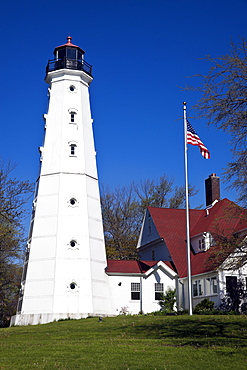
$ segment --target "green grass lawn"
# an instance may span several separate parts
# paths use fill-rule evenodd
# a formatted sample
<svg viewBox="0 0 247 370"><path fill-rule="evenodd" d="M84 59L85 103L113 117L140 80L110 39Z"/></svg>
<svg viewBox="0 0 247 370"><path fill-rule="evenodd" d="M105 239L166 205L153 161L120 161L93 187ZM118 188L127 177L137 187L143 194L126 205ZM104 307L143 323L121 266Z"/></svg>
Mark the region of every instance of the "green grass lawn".
<svg viewBox="0 0 247 370"><path fill-rule="evenodd" d="M90 318L82 320L71 320L42 325L0 329L0 369L103 369L111 370L125 369L134 370L175 369L192 370L196 369L205 370L227 369L246 370L247 366L247 316L120 316L113 318L104 318L101 324L97 318Z"/></svg>

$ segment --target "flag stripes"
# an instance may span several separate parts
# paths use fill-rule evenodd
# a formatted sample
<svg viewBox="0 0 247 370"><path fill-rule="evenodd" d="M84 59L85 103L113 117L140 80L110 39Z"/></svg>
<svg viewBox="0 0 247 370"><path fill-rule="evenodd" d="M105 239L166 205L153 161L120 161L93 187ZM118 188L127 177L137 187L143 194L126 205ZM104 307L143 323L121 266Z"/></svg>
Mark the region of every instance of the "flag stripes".
<svg viewBox="0 0 247 370"><path fill-rule="evenodd" d="M191 124L187 121L187 144L196 145L194 146L199 146L201 154L205 159L209 159L210 157L210 153L197 134Z"/></svg>

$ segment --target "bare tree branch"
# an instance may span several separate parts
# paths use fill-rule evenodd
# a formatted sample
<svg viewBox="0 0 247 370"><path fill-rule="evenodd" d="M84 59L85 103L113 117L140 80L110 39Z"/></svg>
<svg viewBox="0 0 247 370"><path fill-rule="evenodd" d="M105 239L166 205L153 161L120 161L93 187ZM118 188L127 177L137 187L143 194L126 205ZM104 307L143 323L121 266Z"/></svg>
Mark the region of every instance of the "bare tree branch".
<svg viewBox="0 0 247 370"><path fill-rule="evenodd" d="M201 92L202 96L194 107L199 117L204 117L208 120L208 124L212 124L220 129L230 133L231 137L232 152L234 161L229 163L225 171L225 181L231 181L229 188L235 188L239 195L239 200L245 207L247 203L246 195L247 191L247 124L247 43L244 38L239 44L230 43L230 53L213 59L210 55L202 58L212 64L207 75L202 75L198 74L190 77L199 77L202 81L199 87L185 86L184 90L192 90Z"/></svg>

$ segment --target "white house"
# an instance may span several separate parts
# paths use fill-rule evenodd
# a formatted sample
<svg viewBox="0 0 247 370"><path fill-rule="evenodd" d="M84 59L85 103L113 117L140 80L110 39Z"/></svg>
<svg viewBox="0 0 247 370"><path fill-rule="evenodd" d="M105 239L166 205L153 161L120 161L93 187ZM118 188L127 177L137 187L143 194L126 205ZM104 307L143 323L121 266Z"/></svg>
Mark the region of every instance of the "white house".
<svg viewBox="0 0 247 370"><path fill-rule="evenodd" d="M178 276L170 262L156 261L137 261L115 260L108 260L107 263L106 273L109 278L109 282L111 301L113 312L116 315L123 313L137 314L141 312L147 313L160 310L159 301L163 292L169 287L178 289Z"/></svg>
<svg viewBox="0 0 247 370"><path fill-rule="evenodd" d="M237 286L237 281L241 279L247 290L247 266L243 267L234 266L229 271L228 259L235 258L234 251L224 250L218 241L216 243L213 236L218 234L226 238L236 234L244 238L247 234L247 211L237 206L232 202L227 199L220 200L214 199L219 193L216 174L212 174L208 179L211 183L211 187L206 183L206 190L210 191L214 196L210 198L213 204L208 204L206 209L202 210L190 210L191 266L193 303L193 307L203 299L208 298L215 303L215 307L219 307L222 299L231 289ZM177 304L178 308L188 308L188 288L186 246L186 229L185 210L181 209L177 209L157 208L149 207L146 212L138 244L139 255L142 261L149 260L156 260L169 261L173 266L175 271L178 275L178 285ZM217 253L221 247L221 253Z"/></svg>

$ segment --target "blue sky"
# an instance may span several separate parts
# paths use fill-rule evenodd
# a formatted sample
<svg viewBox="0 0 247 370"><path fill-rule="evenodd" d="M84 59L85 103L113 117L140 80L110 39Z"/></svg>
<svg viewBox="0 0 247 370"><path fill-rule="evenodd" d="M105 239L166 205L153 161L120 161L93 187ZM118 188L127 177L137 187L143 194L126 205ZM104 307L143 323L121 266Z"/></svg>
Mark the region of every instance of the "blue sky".
<svg viewBox="0 0 247 370"><path fill-rule="evenodd" d="M176 185L184 185L184 176L182 102L187 101L187 114L193 116L191 108L201 96L197 93L181 91L179 87L191 82L186 77L198 73L207 73L209 66L207 62L199 59L209 54L214 57L228 53L230 41L239 42L246 34L247 0L210 0L206 1L190 0L117 0L63 1L43 0L38 2L26 0L14 1L2 3L0 20L1 38L1 143L0 156L5 162L9 160L17 164L15 175L18 179L36 181L39 169L39 158L38 147L43 144L43 114L47 112L47 86L44 81L45 69L48 59L53 59L53 48L66 42L69 33L73 38L72 42L86 51L85 58L93 67L94 80L90 88L92 112L100 183L113 187L125 185L147 179L157 179L165 173L174 179ZM221 176L224 168L231 157L228 135L206 124L205 120L190 119L191 123L211 153L211 160L204 160L197 147L189 146L189 179L200 191L191 203L193 207L204 203L204 180L213 172ZM233 200L237 197L234 191L228 192L221 183L221 195Z"/></svg>

